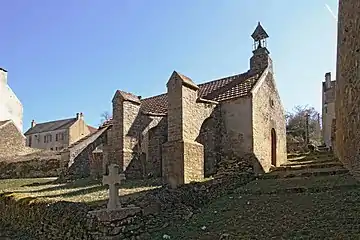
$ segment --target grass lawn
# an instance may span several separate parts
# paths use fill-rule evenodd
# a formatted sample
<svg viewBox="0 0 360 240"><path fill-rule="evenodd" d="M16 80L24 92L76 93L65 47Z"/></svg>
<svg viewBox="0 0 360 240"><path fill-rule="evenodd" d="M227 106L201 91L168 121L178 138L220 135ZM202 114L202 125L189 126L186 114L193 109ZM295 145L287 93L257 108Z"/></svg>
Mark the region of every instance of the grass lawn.
<svg viewBox="0 0 360 240"><path fill-rule="evenodd" d="M235 239L360 239L360 221L359 217L360 207L360 185L350 175L319 177L301 179L297 178L291 179L262 180L254 181L238 189L234 193L219 199L210 204L199 213L194 215L191 219L167 228L153 235L153 239L161 239L165 234L174 239L197 239L201 240L224 239L230 240ZM273 190L290 189L298 187L326 189L316 192L309 191L300 193L294 192L273 192Z"/></svg>
<svg viewBox="0 0 360 240"><path fill-rule="evenodd" d="M96 181L87 179L81 179L74 182L61 184L55 184L54 181L57 178L34 178L32 179L10 179L0 180L0 194L5 193L13 196L17 199L34 199L44 201L60 201L83 202L91 204L96 204L104 201L108 199L108 193L107 186L103 186L100 181ZM132 195L136 193L138 194L156 188L160 186L158 178L151 180L132 180L126 181L120 186L119 193L122 196Z"/></svg>

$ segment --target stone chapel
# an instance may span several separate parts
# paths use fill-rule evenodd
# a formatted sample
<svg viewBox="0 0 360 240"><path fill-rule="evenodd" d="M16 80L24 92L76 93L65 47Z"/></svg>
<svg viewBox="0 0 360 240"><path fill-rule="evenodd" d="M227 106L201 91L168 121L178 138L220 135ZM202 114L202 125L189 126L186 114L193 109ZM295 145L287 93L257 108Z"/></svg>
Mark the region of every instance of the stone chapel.
<svg viewBox="0 0 360 240"><path fill-rule="evenodd" d="M128 177L161 176L166 184L177 185L199 180L215 173L217 165L225 155L234 155L240 157L247 153L252 153L258 161L251 164L257 166L257 171L268 172L271 165L278 166L286 161L286 129L285 114L276 85L273 71L273 67L266 41L268 35L259 22L255 30L251 36L254 41L253 55L250 59L250 69L245 72L200 84L196 84L191 78L175 71L171 75L167 83L167 93L147 98L142 98L134 94L117 90L112 101L113 109L112 128L108 131L107 142L104 146L104 158L109 163L115 163L121 166Z"/></svg>

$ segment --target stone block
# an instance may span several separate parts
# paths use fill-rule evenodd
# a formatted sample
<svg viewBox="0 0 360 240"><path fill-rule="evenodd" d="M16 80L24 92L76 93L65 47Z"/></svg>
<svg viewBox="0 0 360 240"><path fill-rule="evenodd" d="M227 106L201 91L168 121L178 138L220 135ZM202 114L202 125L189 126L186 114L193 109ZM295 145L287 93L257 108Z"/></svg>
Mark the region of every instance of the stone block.
<svg viewBox="0 0 360 240"><path fill-rule="evenodd" d="M125 207L127 208L122 208L111 210L105 209L90 211L89 214L96 216L99 221L104 222L120 221L141 212L141 208L137 207Z"/></svg>
<svg viewBox="0 0 360 240"><path fill-rule="evenodd" d="M191 141L171 141L173 142L168 142L163 145L163 156L162 167L163 179L165 183L170 184L170 186L174 187L194 181L198 181L204 178L204 147L199 143Z"/></svg>

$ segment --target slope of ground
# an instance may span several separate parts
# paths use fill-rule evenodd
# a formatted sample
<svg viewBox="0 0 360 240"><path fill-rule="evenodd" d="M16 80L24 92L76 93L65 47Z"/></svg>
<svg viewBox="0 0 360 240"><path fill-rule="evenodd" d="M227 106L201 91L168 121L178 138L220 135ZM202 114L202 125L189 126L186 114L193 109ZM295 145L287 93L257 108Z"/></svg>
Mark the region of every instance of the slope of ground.
<svg viewBox="0 0 360 240"><path fill-rule="evenodd" d="M333 156L326 153L321 154L297 156L289 160L287 164L268 174L238 189L232 194L221 198L204 208L200 214L196 214L189 220L172 227L167 228L153 236L153 239L199 239L203 240L232 239L360 239L360 191L359 184L341 165Z"/></svg>

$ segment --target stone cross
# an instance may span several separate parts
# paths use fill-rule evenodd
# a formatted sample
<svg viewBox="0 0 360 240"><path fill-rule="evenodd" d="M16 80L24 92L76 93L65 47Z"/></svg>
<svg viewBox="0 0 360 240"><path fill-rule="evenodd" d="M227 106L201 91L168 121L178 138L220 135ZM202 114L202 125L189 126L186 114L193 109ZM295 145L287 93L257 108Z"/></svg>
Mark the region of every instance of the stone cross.
<svg viewBox="0 0 360 240"><path fill-rule="evenodd" d="M119 166L115 164L110 164L108 168L109 170L109 175L105 176L103 176L103 182L102 180L103 185L108 185L109 187L109 200L107 206L108 210L113 210L121 207L119 199L119 192L118 194L119 185L123 179L124 181L125 179L125 175L123 174L119 174Z"/></svg>

